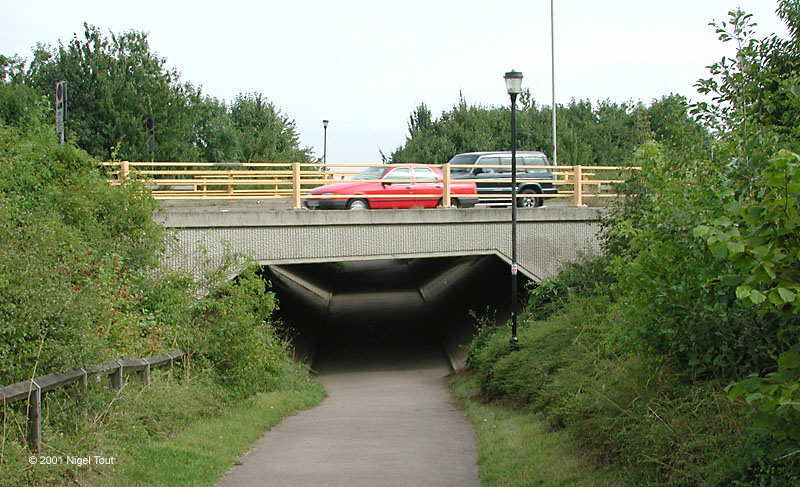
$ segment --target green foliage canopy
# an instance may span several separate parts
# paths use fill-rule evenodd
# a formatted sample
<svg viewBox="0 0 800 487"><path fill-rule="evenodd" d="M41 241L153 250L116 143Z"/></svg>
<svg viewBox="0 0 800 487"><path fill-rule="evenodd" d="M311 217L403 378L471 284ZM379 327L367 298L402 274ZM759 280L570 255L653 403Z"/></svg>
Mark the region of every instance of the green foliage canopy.
<svg viewBox="0 0 800 487"><path fill-rule="evenodd" d="M607 165L623 165L640 144L652 139L659 141L676 150L710 143L708 133L687 114L687 100L680 95L670 95L654 101L648 108L641 104L612 102L607 100L594 104L587 100L573 100L566 106L558 106L559 162L563 164ZM409 118L406 142L390 155L392 162L415 162L444 163L457 153L479 151L510 150L510 108L469 105L461 95L458 103L435 119L429 108L423 102L415 108ZM528 91L521 96L518 114L518 147L525 150L541 150L552 156L552 142L551 107L537 105Z"/></svg>
<svg viewBox="0 0 800 487"><path fill-rule="evenodd" d="M300 147L295 122L259 93L240 94L230 105L203 94L200 88L182 80L178 71L168 67L167 61L152 51L146 33L134 31L105 35L98 27L84 24L83 34L55 47L39 44L34 50L29 64L19 57L0 56L0 76L5 84L14 86L29 85L52 107L52 90L57 81L67 80L67 138L95 157L107 160L113 157L134 161L193 161L210 162L225 161L304 162L312 160L311 149ZM156 122L153 146L144 123L151 118ZM15 114L12 105L0 111ZM20 101L18 106L34 106L28 101ZM7 105L12 102L0 100Z"/></svg>

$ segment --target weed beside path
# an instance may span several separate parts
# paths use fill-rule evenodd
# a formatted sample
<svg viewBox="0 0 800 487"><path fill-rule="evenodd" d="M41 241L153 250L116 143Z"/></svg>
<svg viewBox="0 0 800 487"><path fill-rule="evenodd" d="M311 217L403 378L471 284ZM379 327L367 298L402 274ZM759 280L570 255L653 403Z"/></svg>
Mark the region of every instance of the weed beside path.
<svg viewBox="0 0 800 487"><path fill-rule="evenodd" d="M311 387L298 391L281 391L259 394L244 401L220 416L196 422L174 437L144 444L130 451L126 457L120 459L120 465L111 475L95 483L99 486L208 486L214 484L259 437L285 417L299 410L313 407L324 398L325 392L321 385L315 383Z"/></svg>
<svg viewBox="0 0 800 487"><path fill-rule="evenodd" d="M531 486L552 487L559 486L582 487L605 487L617 485L613 472L601 470L580 457L570 446L566 431L552 432L546 423L530 412L484 402L475 398L479 385L477 379L470 375L461 375L454 379L451 386L460 403L464 406L468 418L475 426L479 449L479 472L482 483L485 487L504 486Z"/></svg>

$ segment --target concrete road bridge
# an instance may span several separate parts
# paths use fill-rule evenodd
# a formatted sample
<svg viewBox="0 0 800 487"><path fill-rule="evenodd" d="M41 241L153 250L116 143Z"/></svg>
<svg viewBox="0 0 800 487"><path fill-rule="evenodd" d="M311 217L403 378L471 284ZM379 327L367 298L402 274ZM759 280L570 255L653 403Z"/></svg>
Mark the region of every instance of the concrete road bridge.
<svg viewBox="0 0 800 487"><path fill-rule="evenodd" d="M335 262L468 256L495 256L508 263L511 257L510 210L501 208L349 211L267 210L258 206L240 207L212 206L167 207L155 218L174 233L175 239L172 247L163 259L163 266L198 276L208 269L219 265L226 250L244 254L265 266ZM534 281L539 281L555 274L563 262L574 261L581 253L598 251L597 235L602 208L543 207L519 210L518 215L518 260L521 273Z"/></svg>

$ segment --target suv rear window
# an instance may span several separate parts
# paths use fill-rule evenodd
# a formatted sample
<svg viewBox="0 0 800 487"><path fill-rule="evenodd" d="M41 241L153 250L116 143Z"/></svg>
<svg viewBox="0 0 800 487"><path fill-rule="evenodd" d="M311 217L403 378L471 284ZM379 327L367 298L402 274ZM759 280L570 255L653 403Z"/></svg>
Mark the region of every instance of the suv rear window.
<svg viewBox="0 0 800 487"><path fill-rule="evenodd" d="M523 159L521 162L522 165L539 166L549 166L550 164L546 157L538 156L534 156L528 155L523 157ZM525 168L524 171L530 173L545 171L549 171L549 170L533 168Z"/></svg>

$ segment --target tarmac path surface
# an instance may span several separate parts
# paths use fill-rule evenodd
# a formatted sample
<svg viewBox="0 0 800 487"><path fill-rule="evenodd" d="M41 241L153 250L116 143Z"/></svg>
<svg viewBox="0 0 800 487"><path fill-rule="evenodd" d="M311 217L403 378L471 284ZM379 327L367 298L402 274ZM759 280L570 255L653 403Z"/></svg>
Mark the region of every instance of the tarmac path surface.
<svg viewBox="0 0 800 487"><path fill-rule="evenodd" d="M261 438L241 460L241 465L232 468L217 485L224 487L275 486L399 487L480 486L474 431L448 390L448 376L450 371L436 335L424 318L414 315L413 306L406 304L396 307L387 302L387 307L377 309L373 316L343 316L344 320L333 324L314 364L329 395L319 406L287 418Z"/></svg>

